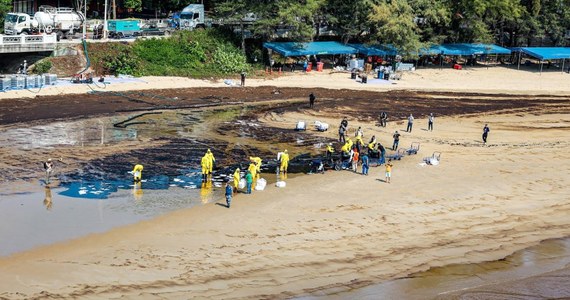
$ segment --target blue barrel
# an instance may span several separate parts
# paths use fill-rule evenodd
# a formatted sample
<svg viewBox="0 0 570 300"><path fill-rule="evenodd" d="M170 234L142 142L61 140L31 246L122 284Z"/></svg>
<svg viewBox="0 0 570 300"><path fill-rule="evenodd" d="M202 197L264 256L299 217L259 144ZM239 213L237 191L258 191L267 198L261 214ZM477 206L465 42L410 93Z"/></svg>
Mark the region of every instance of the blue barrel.
<svg viewBox="0 0 570 300"><path fill-rule="evenodd" d="M385 73L382 71L378 71L378 76L377 74L378 78L377 76L378 79L383 79L383 75Z"/></svg>

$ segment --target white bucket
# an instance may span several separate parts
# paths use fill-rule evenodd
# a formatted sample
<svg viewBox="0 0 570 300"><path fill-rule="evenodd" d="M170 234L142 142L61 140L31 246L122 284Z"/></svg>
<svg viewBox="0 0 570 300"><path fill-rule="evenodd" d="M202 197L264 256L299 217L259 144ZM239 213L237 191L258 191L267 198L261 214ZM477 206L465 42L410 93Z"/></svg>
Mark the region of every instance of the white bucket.
<svg viewBox="0 0 570 300"><path fill-rule="evenodd" d="M265 189L267 183L265 179L261 178L259 179L258 179L256 183L255 190L257 190L261 191Z"/></svg>
<svg viewBox="0 0 570 300"><path fill-rule="evenodd" d="M244 189L246 186L246 179L242 178L239 180L238 187L240 189Z"/></svg>

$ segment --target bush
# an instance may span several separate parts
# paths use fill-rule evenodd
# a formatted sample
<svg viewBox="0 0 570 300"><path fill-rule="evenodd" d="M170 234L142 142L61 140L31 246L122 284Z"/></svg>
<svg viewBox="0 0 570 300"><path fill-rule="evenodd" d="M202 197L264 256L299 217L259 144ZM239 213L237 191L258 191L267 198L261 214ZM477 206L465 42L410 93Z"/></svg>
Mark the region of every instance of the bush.
<svg viewBox="0 0 570 300"><path fill-rule="evenodd" d="M98 44L88 43L89 54L93 67L97 73L118 74L126 74L138 76L148 75L163 76L175 76L206 77L238 72L251 69L246 62L246 58L235 45L235 40L231 32L213 28L204 30L186 31L179 31L167 38L157 39L140 39L131 44L114 43Z"/></svg>
<svg viewBox="0 0 570 300"><path fill-rule="evenodd" d="M52 62L48 59L42 59L34 64L34 66L33 73L38 74L40 74L49 73L49 72L52 67Z"/></svg>
<svg viewBox="0 0 570 300"><path fill-rule="evenodd" d="M110 44L105 55L98 59L104 70L104 73L109 74L117 75L121 74L132 75L140 75L139 65L140 66L138 57L134 54L130 45L123 44L117 43L110 43Z"/></svg>
<svg viewBox="0 0 570 300"><path fill-rule="evenodd" d="M228 45L220 45L214 53L213 58L214 63L221 73L225 74L234 73L238 73L249 69L245 55L243 55L241 51L235 48Z"/></svg>

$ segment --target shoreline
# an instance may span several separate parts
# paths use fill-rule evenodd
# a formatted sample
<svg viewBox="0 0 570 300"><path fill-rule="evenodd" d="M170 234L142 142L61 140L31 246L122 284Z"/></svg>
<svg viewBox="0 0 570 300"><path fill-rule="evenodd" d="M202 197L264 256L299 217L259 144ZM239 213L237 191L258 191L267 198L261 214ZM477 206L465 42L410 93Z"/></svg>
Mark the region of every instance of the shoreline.
<svg viewBox="0 0 570 300"><path fill-rule="evenodd" d="M403 90L427 92L462 92L496 94L529 95L556 95L563 96L570 95L570 88L567 83L570 78L569 74L558 72L546 72L542 74L525 70L517 70L511 67L496 66L491 68L481 67L459 71L451 69L420 69L413 72L404 73L403 79L389 82L382 80L369 80L369 84L362 84L349 78L350 72L330 72L332 71L301 73L303 72L264 75L266 77L247 78L246 87L294 87L365 90L381 92L399 90ZM49 96L67 94L83 94L95 91L107 91L111 92L162 89L193 88L198 87L241 88L236 86L232 87L224 83L224 79L195 79L176 77L145 76L140 78L128 77L123 80L119 78L109 77L109 84L102 88L96 85L76 84L68 84L44 87L38 94L25 90L17 90L0 93L0 99L25 98L34 98L38 96ZM238 82L237 77L229 75L228 79Z"/></svg>
<svg viewBox="0 0 570 300"><path fill-rule="evenodd" d="M330 289L349 289L404 276L434 267L464 262L495 260L545 239L570 236L568 189L570 169L565 163L570 157L564 149L570 145L567 127L570 117L561 107L546 105L528 111L499 114L487 113L464 118L460 115L438 118L434 133L421 129L426 120L418 117L414 133L403 133L401 146L420 140L422 147L419 154L396 161L392 184L383 183L383 167L372 168L370 177L344 171L291 178L284 189L269 186L265 191L233 198L231 210L212 204L175 212L151 220L93 235L0 258L0 297L20 299L49 294L55 297L102 297L150 298L155 297L185 298L190 294L199 298L239 299L250 298L287 298L297 295L311 294ZM390 144L388 134L403 127L400 121L383 130L369 123L354 121L365 126L365 132L380 132L382 144ZM303 113L294 111L263 121L286 124L294 122ZM444 153L439 166L421 166L422 158L436 151ZM492 128L489 145L481 145L480 130L484 123L490 123ZM334 130L324 135L336 136ZM537 166L546 171L536 172Z"/></svg>

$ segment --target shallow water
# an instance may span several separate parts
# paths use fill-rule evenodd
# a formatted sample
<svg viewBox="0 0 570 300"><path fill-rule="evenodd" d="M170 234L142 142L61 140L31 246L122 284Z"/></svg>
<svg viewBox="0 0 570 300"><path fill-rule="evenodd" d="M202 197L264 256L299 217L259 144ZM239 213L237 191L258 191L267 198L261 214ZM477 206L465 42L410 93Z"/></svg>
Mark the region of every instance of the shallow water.
<svg viewBox="0 0 570 300"><path fill-rule="evenodd" d="M405 278L392 280L379 284L340 293L330 290L321 292L315 295L299 297L295 299L312 300L330 299L334 300L347 299L399 299L420 300L438 298L445 299L447 294L459 290L510 281L521 279L553 271L570 265L570 237L566 238L544 241L538 245L519 251L501 260L481 263L452 265L443 267L434 268L424 272L413 274ZM516 295L501 294L494 298L492 292L486 295L495 299L510 299L517 298ZM524 299L541 299L539 290L536 295L527 297ZM560 277L560 282L567 282L568 278ZM556 291L549 291L550 294L556 294ZM487 298L468 298L472 299L489 299Z"/></svg>
<svg viewBox="0 0 570 300"><path fill-rule="evenodd" d="M31 185L9 186L0 193L0 255L7 255L32 248L75 238L152 218L168 212L216 201L223 201L223 182L227 174L232 174L236 164L247 165L248 156L273 156L268 148L276 146L267 137L251 145L253 139L261 137L253 135L243 139L239 132L245 128L261 126L253 122L229 126L237 132L231 134L215 131L220 123L233 123L236 118L248 112L248 107L235 107L226 109L159 111L144 113L129 113L77 120L60 121L20 128L11 126L0 132L0 143L11 149L34 150L41 155L43 149L52 149L55 156L60 149L77 149L81 151L88 146L91 153L111 145L121 145L160 139L161 143L157 146L99 157L94 157L77 168L64 173L56 173L55 187L45 187L44 181L33 176L26 177ZM214 172L211 183L202 184L198 161L207 148L212 148L218 159L220 170ZM127 172L132 166L132 161L146 161L141 184L133 184L132 177ZM265 160L262 169L268 184L273 184L278 180L274 174L275 162ZM289 173L306 171L307 167L308 153L297 161L291 160ZM12 176L16 181L24 173L34 174L41 172L36 165L24 166L30 169ZM271 134L260 130L260 134Z"/></svg>

